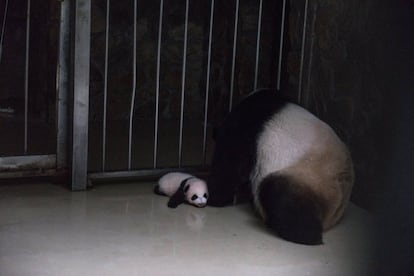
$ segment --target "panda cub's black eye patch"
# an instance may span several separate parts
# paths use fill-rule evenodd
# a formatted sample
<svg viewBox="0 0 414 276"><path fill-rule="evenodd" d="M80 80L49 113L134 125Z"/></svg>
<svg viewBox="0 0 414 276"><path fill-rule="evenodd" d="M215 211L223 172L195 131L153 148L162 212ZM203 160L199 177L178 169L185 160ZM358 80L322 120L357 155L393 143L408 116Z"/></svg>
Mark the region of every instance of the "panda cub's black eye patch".
<svg viewBox="0 0 414 276"><path fill-rule="evenodd" d="M199 197L197 195L193 195L191 198L191 200L195 200Z"/></svg>
<svg viewBox="0 0 414 276"><path fill-rule="evenodd" d="M208 195L206 193L202 196L207 199L208 197Z"/></svg>

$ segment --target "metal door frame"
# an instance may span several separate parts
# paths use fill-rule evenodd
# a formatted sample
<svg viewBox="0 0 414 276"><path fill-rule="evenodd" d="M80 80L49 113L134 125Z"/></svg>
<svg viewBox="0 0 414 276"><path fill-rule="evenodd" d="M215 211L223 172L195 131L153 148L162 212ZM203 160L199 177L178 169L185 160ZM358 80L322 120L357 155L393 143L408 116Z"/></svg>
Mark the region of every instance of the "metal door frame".
<svg viewBox="0 0 414 276"><path fill-rule="evenodd" d="M163 0L160 0L160 12L158 45L156 106L155 125L154 165L153 169L131 170L130 161L131 152L129 152L128 170L111 172L107 172L103 170L100 172L88 173L88 129L89 95L90 55L91 7L91 0L75 0L74 48L73 63L74 67L73 94L73 110L72 165L72 190L86 190L91 181L112 178L117 179L121 178L152 177L156 177L166 172L173 170L177 171L198 172L206 173L207 168L204 161L204 166L187 168L181 167L181 152L177 168L158 168L156 163L157 143L157 135L159 88L159 62L162 24L163 10ZM280 32L279 61L277 74L277 89L280 89L282 56L284 47L283 43L284 39L286 14L286 0L282 0L283 5L281 17ZM233 88L235 60L237 47L236 41L237 37L238 12L240 0L236 0L235 4L234 35L233 56L229 107L231 107ZM254 87L257 88L258 61L259 59L262 4L262 0L260 0L256 51L255 82ZM182 82L185 82L186 47L188 16L188 10L189 0L186 0L186 17L184 37L183 71ZM303 60L306 35L305 37L306 16L304 20L303 38L300 71L300 80L302 83ZM209 49L211 46L211 27L213 23L214 7L214 0L211 0L210 34ZM210 66L210 51L208 59L206 98L208 98ZM183 110L181 110L180 133L180 144L179 148L181 149L182 120L182 114ZM304 14L306 15L307 11L308 0L304 0ZM301 93L302 87L300 84L298 94L298 101L301 102ZM182 88L182 102L184 97L184 88ZM131 130L131 125L132 111L131 110L130 121L130 132ZM109 20L109 16L107 11L107 24ZM109 0L107 0L107 10L109 6ZM134 98L135 92L133 88L132 94ZM134 0L134 5L136 9L136 0ZM133 102L130 109L133 110ZM202 150L205 151L205 143ZM103 157L103 163L105 163L105 157ZM136 22L136 11L134 17ZM207 109L208 100L207 99L206 108ZM104 109L104 118L106 113Z"/></svg>
<svg viewBox="0 0 414 276"><path fill-rule="evenodd" d="M57 139L56 148L56 154L25 155L0 157L0 179L5 179L18 177L49 176L67 172L68 164L67 160L68 144L68 104L69 78L70 34L70 5L69 0L61 1L61 7L59 43L58 49L59 49L57 66L56 109L57 107L56 124ZM28 0L27 6L26 49L25 84L25 138L24 153L27 152L27 119L28 77L29 55L30 11L30 0Z"/></svg>
<svg viewBox="0 0 414 276"><path fill-rule="evenodd" d="M181 151L183 119L183 103L181 106L179 153L178 167L169 169L158 168L156 163L157 145L157 135L159 88L159 64L164 0L160 0L160 11L157 64L157 82L156 101L154 157L154 166L152 169L140 170L131 170L130 161L131 151L129 154L128 170L125 171L88 173L87 163L88 157L88 131L89 85L90 36L91 16L91 0L76 0L75 14L74 63L74 98L72 170L72 190L82 190L86 189L90 181L109 178L156 177L172 169L176 171L199 172L204 172L208 169L204 162L202 167L195 167L185 168L181 166ZM236 0L235 5L235 11L233 43L232 69L230 89L230 102L229 107L231 111L232 103L235 62L237 46L236 42L238 29L239 5L240 0ZM185 92L184 90L186 62L186 48L188 20L188 12L189 0L187 0L185 8L186 12L184 39L183 67L181 101L183 102ZM205 110L207 111L209 83L210 65L211 36L214 12L214 0L211 0L210 26L209 43L209 57L207 73L206 98ZM255 88L257 88L258 60L259 60L262 4L263 0L259 0L259 16L256 51ZM280 57L282 54L286 0L283 0L283 5L281 30ZM280 89L281 61L281 57L279 59L277 82L277 88ZM130 128L131 133L131 124L133 105L133 101L131 105ZM206 130L204 130L204 140L203 151L205 155L205 140ZM207 112L205 112L205 120L207 120ZM109 0L107 0L107 11L109 4ZM134 0L134 5L136 9L136 0ZM136 23L136 10L134 16ZM132 93L133 97L135 92L133 89Z"/></svg>
<svg viewBox="0 0 414 276"><path fill-rule="evenodd" d="M187 168L181 167L181 152L177 168L158 168L156 163L157 143L155 143L154 154L154 165L153 169L131 170L131 166L125 171L88 173L88 133L90 56L91 34L91 0L61 0L61 7L59 47L59 55L57 67L57 98L56 102L57 110L57 143L56 154L0 157L0 178L40 175L52 175L70 169L71 185L72 190L85 190L91 180L112 178L149 177L155 177L173 169L181 171L196 172L205 172L207 168L204 161L204 166ZM303 31L300 66L298 97L298 102L301 102L306 34L308 0L304 0L304 10ZM282 52L284 39L286 15L286 0L282 0L283 4L281 23L279 57L277 81L277 88L280 89ZM233 61L230 95L230 110L234 76L234 67L237 48L237 31L239 0L235 1ZM257 88L257 81L261 24L262 0L260 1L257 41L255 75L255 88ZM214 0L211 0L209 58L207 73L206 98L208 98L209 86L211 34L214 12ZM160 0L159 41L157 62L159 66L163 9L164 0ZM186 45L184 46L182 83L185 82ZM186 0L186 8L186 28L188 23L188 10L189 0ZM155 123L157 124L158 109L157 109ZM30 9L30 0L28 0L28 12ZM157 136L157 127L155 127L155 139ZM181 91L183 100L185 90ZM182 130L180 130L180 144L181 140ZM205 141L202 150L205 152ZM156 95L158 103L159 91ZM182 113L180 127L182 129ZM208 102L206 100L206 111Z"/></svg>

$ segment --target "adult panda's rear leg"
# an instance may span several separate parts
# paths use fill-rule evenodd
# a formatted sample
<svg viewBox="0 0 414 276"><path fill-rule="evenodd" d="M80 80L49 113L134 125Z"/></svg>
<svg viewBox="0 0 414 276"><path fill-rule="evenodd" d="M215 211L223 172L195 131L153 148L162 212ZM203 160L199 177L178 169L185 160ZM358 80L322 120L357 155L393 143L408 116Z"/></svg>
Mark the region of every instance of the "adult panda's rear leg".
<svg viewBox="0 0 414 276"><path fill-rule="evenodd" d="M282 238L292 242L310 245L315 245L322 244L322 237L323 227L322 223L323 207L323 201L311 190L295 182L292 177L281 175L275 173L264 178L259 185L255 199L255 204L258 210L264 218L266 224L278 235Z"/></svg>
<svg viewBox="0 0 414 276"><path fill-rule="evenodd" d="M226 174L212 174L209 178L207 182L209 194L209 197L207 203L208 205L216 207L221 207L232 204L234 200L235 192L235 188L233 184L236 181L232 181L230 177Z"/></svg>
<svg viewBox="0 0 414 276"><path fill-rule="evenodd" d="M220 207L242 202L248 199L250 194L249 184L249 175L251 164L247 161L245 156L242 156L231 153L227 155L223 155L224 150L218 153L221 158L217 158L213 161L212 170L207 182L209 196L207 204L211 206Z"/></svg>

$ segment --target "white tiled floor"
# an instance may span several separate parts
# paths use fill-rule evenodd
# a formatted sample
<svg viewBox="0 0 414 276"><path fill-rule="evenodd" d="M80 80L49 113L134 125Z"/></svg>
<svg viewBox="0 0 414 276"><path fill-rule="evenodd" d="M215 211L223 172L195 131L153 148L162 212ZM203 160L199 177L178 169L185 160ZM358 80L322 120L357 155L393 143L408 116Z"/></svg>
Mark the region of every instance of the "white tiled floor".
<svg viewBox="0 0 414 276"><path fill-rule="evenodd" d="M363 210L351 204L341 224L326 233L324 237L325 244L320 246L303 246L284 241L271 234L255 216L248 204L223 208L208 207L201 209L182 204L176 209L166 208L167 198L152 194L152 183L134 183L98 186L87 192L71 192L59 186L44 183L40 184L0 186L0 276L19 275L321 275L366 275L371 262L369 244L371 217Z"/></svg>

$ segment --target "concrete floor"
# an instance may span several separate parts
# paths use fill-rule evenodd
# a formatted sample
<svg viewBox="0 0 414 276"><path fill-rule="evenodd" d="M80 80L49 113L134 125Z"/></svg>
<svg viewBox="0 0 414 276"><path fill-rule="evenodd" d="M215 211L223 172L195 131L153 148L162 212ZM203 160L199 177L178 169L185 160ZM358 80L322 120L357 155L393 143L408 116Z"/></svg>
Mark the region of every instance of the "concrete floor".
<svg viewBox="0 0 414 276"><path fill-rule="evenodd" d="M0 185L0 276L20 275L319 275L367 275L371 262L369 237L372 220L367 212L351 204L345 217L339 225L326 233L323 246L306 246L290 243L272 235L254 215L249 205L241 205L223 208L208 207L201 209L182 204L176 209L166 208L167 198L152 194L152 183L133 183L102 185L97 186L87 192L71 192L62 187L47 183Z"/></svg>

